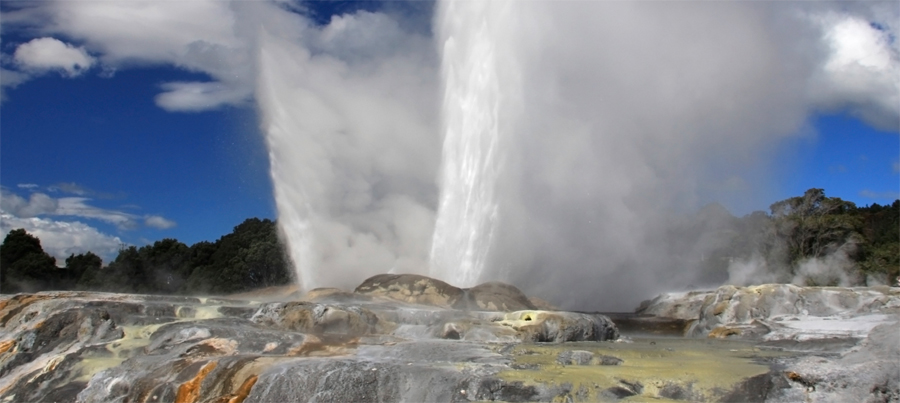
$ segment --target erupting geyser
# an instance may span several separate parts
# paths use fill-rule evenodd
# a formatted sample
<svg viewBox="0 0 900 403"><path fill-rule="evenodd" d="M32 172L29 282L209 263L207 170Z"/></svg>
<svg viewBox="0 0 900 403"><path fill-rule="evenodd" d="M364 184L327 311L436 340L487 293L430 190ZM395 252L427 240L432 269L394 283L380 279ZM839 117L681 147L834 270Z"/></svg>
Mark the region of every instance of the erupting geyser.
<svg viewBox="0 0 900 403"><path fill-rule="evenodd" d="M782 140L803 132L812 112L846 109L877 126L896 127L896 110L877 105L896 105L896 82L896 58L888 34L897 11L831 11L799 3L715 2L649 2L455 1L436 1L429 29L413 28L391 10L334 15L326 24L274 9L252 44L257 58L255 92L267 139L279 219L303 288L348 287L379 272L426 274L465 288L493 279L513 283L544 298L560 300L563 308L629 310L643 299L665 290L721 284L728 260L704 260L727 241L719 234L732 219L726 208L698 210L712 200L737 209L757 208L774 199L769 184ZM862 37L882 63L863 63L845 46Z"/></svg>
<svg viewBox="0 0 900 403"><path fill-rule="evenodd" d="M500 114L502 97L498 72L498 37L494 32L510 2L441 2L437 19L439 35L442 45L442 75L444 79L442 117L444 139L442 156L441 195L431 252L431 275L462 286L472 286L477 283L487 261L499 219L498 204L495 194L499 165L499 138L506 134Z"/></svg>

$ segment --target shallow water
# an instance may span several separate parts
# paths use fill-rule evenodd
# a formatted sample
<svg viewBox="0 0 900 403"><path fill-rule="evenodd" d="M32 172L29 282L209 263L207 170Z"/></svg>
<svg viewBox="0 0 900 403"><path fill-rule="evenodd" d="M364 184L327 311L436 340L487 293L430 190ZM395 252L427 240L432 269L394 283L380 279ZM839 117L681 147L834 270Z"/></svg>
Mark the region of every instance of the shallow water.
<svg viewBox="0 0 900 403"><path fill-rule="evenodd" d="M750 342L726 340L696 339L673 337L643 337L625 338L626 342L580 342L553 344L538 343L517 345L511 352L514 360L511 370L502 371L497 375L506 382L522 382L526 384L560 385L571 384L572 398L577 401L603 400L613 390L620 389L631 396L621 396L627 400L643 401L673 398L706 401L719 399L751 378L767 374L772 370L769 364L776 358L790 356L794 353L759 346ZM610 356L623 360L619 365L562 365L556 360L560 353L567 350L587 351L596 356Z"/></svg>

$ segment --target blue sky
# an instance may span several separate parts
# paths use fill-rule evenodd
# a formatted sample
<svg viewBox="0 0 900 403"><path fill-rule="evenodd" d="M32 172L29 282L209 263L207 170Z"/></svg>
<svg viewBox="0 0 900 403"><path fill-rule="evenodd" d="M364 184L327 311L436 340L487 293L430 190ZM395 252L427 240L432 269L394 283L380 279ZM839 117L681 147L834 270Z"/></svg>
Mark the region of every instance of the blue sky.
<svg viewBox="0 0 900 403"><path fill-rule="evenodd" d="M314 55L331 52L352 67L353 59L346 51L362 54L358 49L394 55L404 47L377 44L378 38L401 38L398 43L429 35L430 3L297 2L249 11L248 5L220 8L228 2L189 2L188 10L136 24L125 17L106 27L90 19L107 9L126 17L129 2L42 2L33 8L20 9L21 3L2 2L5 21L2 34L3 102L0 108L0 183L3 193L6 226L33 225L61 255L93 247L108 260L118 244L143 245L164 238L175 238L190 245L199 241L214 241L248 217L277 219L266 139L254 94L253 41L244 39L240 22L226 28L199 17L206 13L222 12L262 19L286 38L300 37L288 20L320 36L303 43ZM811 94L805 124L767 142L768 198L749 209L767 210L767 204L819 186L828 194L863 205L892 202L900 192L900 138L894 120L897 107L873 118L867 114L867 90L834 85L832 92ZM186 12L202 13L185 20L198 22L197 31L167 26ZM56 58L30 57L23 49L29 44L56 51ZM330 29L346 29L351 40L331 42ZM388 20L371 19L358 10L384 13ZM891 38L889 60L896 69L896 45ZM367 37L348 28L354 25L373 30ZM863 33L874 36L892 27L879 26ZM885 97L896 99L896 81ZM746 213L747 206L732 207L733 213ZM341 23L331 16L351 15ZM197 51L196 43L213 44ZM76 234L92 233L93 241ZM438 137L438 130L424 136Z"/></svg>
<svg viewBox="0 0 900 403"><path fill-rule="evenodd" d="M214 241L248 217L275 218L267 156L253 106L232 106L212 111L181 113L167 112L152 102L163 82L198 76L170 68L147 68L121 71L109 78L90 74L74 78L52 74L27 82L7 93L8 98L0 109L2 129L2 186L26 199L33 192L43 192L55 197L87 197L90 205L113 212L117 211L137 216L133 227L120 228L101 220L90 221L105 232L120 236L125 243L142 245L168 236L189 244L204 240ZM172 227L146 225L141 218L148 215L163 217L173 222Z"/></svg>
<svg viewBox="0 0 900 403"><path fill-rule="evenodd" d="M825 189L826 195L852 201L859 206L878 204L889 204L900 197L900 137L897 132L878 130L853 117L842 114L815 116L812 121L817 133L796 139L787 146L781 164L789 168L780 179L782 183L780 193L786 197L802 194L805 190L813 187Z"/></svg>

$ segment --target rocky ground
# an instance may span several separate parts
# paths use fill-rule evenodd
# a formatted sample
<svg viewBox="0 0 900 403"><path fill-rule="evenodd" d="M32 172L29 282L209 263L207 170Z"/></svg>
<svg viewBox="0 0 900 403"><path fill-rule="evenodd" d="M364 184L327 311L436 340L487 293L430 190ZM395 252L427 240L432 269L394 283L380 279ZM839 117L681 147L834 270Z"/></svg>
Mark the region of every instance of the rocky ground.
<svg viewBox="0 0 900 403"><path fill-rule="evenodd" d="M900 288L878 287L802 287L786 284L770 284L751 287L724 286L713 291L665 294L641 305L637 314L683 321L685 336L695 338L745 340L762 349L785 352L785 356L769 360L771 372L757 379L761 400L776 402L900 402Z"/></svg>
<svg viewBox="0 0 900 403"><path fill-rule="evenodd" d="M900 289L818 289L787 286L723 287L715 291L664 295L643 305L637 314L607 314L554 311L546 302L530 299L510 284L489 283L466 289L416 275L378 275L351 291L316 289L302 297L290 293L209 298L73 292L51 292L0 296L0 402L236 402L337 401L828 401L897 401L900 395L898 388Z"/></svg>

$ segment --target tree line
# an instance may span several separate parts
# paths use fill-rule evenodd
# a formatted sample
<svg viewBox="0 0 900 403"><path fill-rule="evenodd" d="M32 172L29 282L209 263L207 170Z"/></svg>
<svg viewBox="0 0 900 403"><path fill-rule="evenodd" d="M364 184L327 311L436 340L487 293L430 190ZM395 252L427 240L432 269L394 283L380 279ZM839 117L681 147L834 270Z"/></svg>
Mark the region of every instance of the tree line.
<svg viewBox="0 0 900 403"><path fill-rule="evenodd" d="M202 241L190 246L173 239L164 239L143 247L129 246L121 248L115 259L105 267L100 257L93 253L73 254L65 260L65 267L57 267L56 260L43 251L39 239L21 229L10 230L0 247L0 293L31 292L45 290L83 290L154 294L201 294L216 295L235 293L269 286L289 284L293 278L284 247L279 240L276 223L268 219L250 218L235 227L233 232L220 238L215 242Z"/></svg>
<svg viewBox="0 0 900 403"><path fill-rule="evenodd" d="M718 204L707 205L696 216L668 226L663 246L674 260L697 268L698 276L704 283L722 283L727 281L749 284L777 282L819 286L896 284L900 275L900 199L883 206L878 204L862 207L835 197L827 197L823 189L809 189L802 195L773 203L767 212L759 211L737 218ZM64 267L57 267L55 259L42 250L40 240L21 229L11 231L0 246L0 293L10 293L49 290L84 290L160 294L226 294L291 283L292 273L284 247L280 242L275 221L251 218L236 226L233 232L212 243L204 241L188 246L174 239L165 239L143 247L125 246L106 267L98 256L90 252L67 257ZM753 269L743 279L736 275L741 267Z"/></svg>

